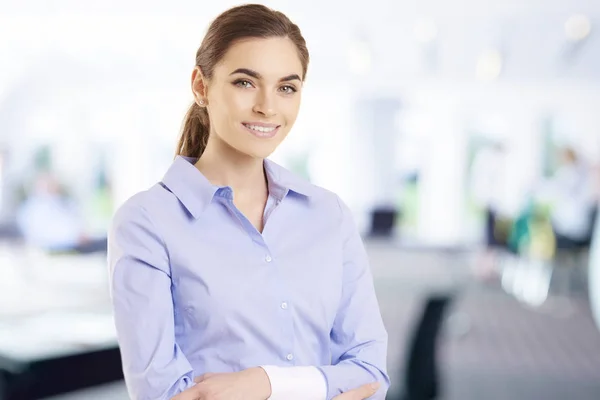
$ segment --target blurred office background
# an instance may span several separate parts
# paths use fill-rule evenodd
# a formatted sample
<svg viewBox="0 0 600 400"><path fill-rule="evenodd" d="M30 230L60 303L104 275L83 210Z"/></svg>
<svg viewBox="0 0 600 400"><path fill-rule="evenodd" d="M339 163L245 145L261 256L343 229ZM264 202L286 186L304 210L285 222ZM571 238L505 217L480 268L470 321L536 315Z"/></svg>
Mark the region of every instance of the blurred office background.
<svg viewBox="0 0 600 400"><path fill-rule="evenodd" d="M373 0L367 3L279 0L264 3L287 13L302 28L312 56L300 116L289 138L272 158L321 186L336 191L352 208L368 248L384 320L390 334L389 368L393 383L389 398L406 392L414 399L534 399L599 399L600 395L600 253L594 237L600 179L600 2L590 0L418 1ZM210 20L237 1L109 1L90 3L71 1L7 1L0 6L0 399L126 399L112 324L105 258L105 233L114 210L128 197L160 180L173 158L181 121L192 99L189 84L195 54Z"/></svg>

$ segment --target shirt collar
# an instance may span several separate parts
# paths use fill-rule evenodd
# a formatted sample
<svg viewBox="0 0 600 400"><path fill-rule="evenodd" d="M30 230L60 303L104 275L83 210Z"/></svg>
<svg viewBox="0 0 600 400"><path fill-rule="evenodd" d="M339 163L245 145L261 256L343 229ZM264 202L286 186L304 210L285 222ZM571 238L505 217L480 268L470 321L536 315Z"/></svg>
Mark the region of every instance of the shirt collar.
<svg viewBox="0 0 600 400"><path fill-rule="evenodd" d="M177 156L163 178L162 182L166 188L175 195L194 218L198 218L202 212L211 202L216 194L224 197L231 196L231 189L227 187L222 187L212 184L195 166L196 158ZM264 159L264 167L266 172L270 195L279 200L283 200L290 191L308 198L314 195L314 186L271 160Z"/></svg>
<svg viewBox="0 0 600 400"><path fill-rule="evenodd" d="M307 198L314 196L316 187L306 180L300 177L283 167L268 159L264 159L264 166L267 176L270 194L280 200L282 200L287 194L290 191Z"/></svg>

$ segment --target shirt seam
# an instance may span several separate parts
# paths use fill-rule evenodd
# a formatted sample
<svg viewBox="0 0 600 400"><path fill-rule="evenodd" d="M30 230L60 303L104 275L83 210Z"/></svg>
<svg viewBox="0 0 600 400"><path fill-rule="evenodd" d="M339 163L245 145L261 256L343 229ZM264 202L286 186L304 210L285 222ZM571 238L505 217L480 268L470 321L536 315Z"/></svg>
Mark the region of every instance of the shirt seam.
<svg viewBox="0 0 600 400"><path fill-rule="evenodd" d="M344 252L347 245L350 239L350 235L347 236L349 237L344 237L345 235L344 229L345 227L345 214L343 206L342 208L341 200L339 196L340 195L335 195L338 206L340 213L340 222L339 226L341 227L340 232L341 242L342 248L342 252Z"/></svg>
<svg viewBox="0 0 600 400"><path fill-rule="evenodd" d="M169 269L169 276L172 277L171 264L171 258L169 249L157 225L153 220L150 213L148 211L143 205L139 205L140 209L145 213L147 218L149 222L152 226L155 232L157 237L164 248L167 256L167 261Z"/></svg>

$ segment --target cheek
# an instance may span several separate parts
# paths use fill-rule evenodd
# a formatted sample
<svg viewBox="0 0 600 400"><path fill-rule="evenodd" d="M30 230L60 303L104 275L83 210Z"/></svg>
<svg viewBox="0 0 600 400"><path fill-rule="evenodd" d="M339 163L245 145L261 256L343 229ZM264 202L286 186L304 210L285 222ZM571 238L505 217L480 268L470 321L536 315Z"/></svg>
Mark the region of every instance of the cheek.
<svg viewBox="0 0 600 400"><path fill-rule="evenodd" d="M252 109L254 102L254 95L251 91L231 90L227 95L225 100L228 104L229 113L231 117L240 117L240 113L242 115Z"/></svg>
<svg viewBox="0 0 600 400"><path fill-rule="evenodd" d="M214 100L215 110L217 111L222 122L230 122L239 119L247 110L252 108L252 93L237 90L233 87L223 87Z"/></svg>
<svg viewBox="0 0 600 400"><path fill-rule="evenodd" d="M295 98L288 99L284 103L282 109L286 118L287 122L291 124L295 121L297 116L299 112L300 102L300 96L296 96Z"/></svg>

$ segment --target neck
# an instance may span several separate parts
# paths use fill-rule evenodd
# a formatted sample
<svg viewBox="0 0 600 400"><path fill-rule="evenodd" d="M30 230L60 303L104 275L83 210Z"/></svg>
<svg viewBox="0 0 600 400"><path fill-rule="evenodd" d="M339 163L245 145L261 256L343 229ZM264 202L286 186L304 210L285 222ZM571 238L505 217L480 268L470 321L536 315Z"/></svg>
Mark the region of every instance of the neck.
<svg viewBox="0 0 600 400"><path fill-rule="evenodd" d="M202 155L195 164L196 168L214 185L231 187L237 198L253 196L263 196L267 191L267 185L263 163L263 159L252 157L246 154L241 153L212 135L207 144L207 146Z"/></svg>

